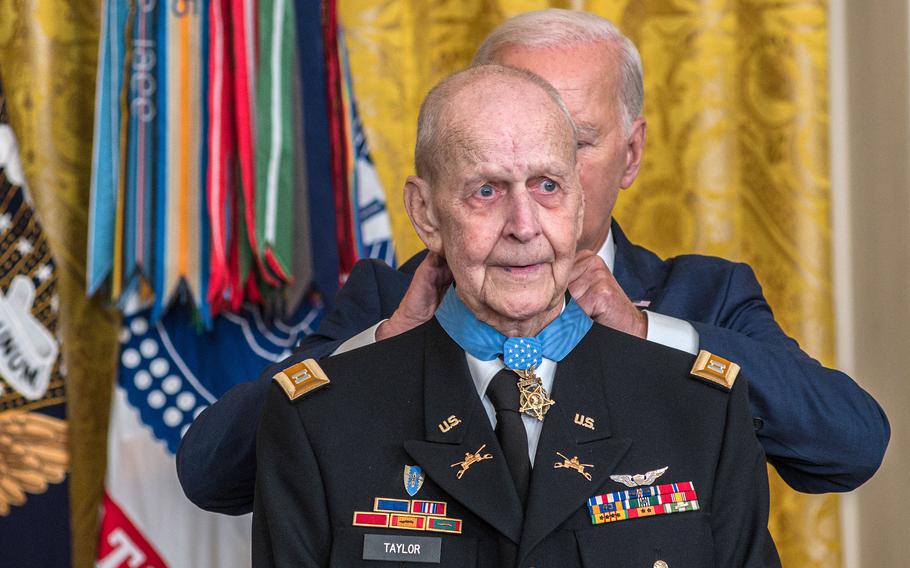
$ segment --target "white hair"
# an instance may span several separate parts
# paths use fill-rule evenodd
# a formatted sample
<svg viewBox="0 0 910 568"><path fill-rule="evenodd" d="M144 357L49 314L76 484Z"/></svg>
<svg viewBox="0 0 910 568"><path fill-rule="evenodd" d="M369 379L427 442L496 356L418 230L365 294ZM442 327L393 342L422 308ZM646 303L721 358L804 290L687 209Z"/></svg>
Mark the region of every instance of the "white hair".
<svg viewBox="0 0 910 568"><path fill-rule="evenodd" d="M621 84L619 91L624 130L628 131L634 120L641 115L643 103L643 72L640 54L632 41L622 34L615 25L606 19L592 13L554 8L520 14L506 21L489 34L477 51L473 59L473 64L495 63L498 54L503 50L510 47L535 48L555 48L580 43L604 42L617 46ZM604 81L610 81L612 77L605 77Z"/></svg>
<svg viewBox="0 0 910 568"><path fill-rule="evenodd" d="M483 64L470 67L446 77L430 90L420 107L414 157L416 173L420 177L429 181L436 181L440 173L439 165L450 157L445 149L452 144L452 139L461 134L445 121L445 115L452 98L464 89L473 87L478 81L490 77L523 81L541 89L555 105L564 119L572 137L572 150L575 151L577 137L576 126L564 102L555 88L549 83L537 75L527 70L492 64Z"/></svg>

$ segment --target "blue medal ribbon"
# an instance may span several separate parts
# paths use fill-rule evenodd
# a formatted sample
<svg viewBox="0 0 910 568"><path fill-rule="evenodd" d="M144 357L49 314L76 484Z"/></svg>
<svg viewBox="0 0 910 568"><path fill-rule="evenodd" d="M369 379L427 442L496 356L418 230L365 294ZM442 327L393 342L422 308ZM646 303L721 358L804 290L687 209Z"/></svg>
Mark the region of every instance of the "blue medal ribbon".
<svg viewBox="0 0 910 568"><path fill-rule="evenodd" d="M535 337L507 337L489 325L478 320L474 315L461 301L455 292L454 286L450 286L434 316L449 336L464 350L480 360L489 361L502 355L506 367L516 370L525 370L540 365L543 356L556 362L561 361L578 343L593 325L592 321L574 300L570 299L562 313Z"/></svg>

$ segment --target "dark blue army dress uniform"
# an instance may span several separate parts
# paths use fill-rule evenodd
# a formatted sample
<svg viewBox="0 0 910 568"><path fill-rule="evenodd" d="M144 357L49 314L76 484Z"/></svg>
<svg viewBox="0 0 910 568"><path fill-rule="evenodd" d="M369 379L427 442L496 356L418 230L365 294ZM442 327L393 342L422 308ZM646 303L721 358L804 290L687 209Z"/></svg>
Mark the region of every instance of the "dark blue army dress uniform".
<svg viewBox="0 0 910 568"><path fill-rule="evenodd" d="M745 382L740 378L730 388L692 375L694 356L638 339L596 324L558 366L551 396L555 403L546 413L524 510L495 434L471 378L463 352L434 319L400 336L315 363L297 355L266 371L284 378L270 386L257 437L257 471L253 524L253 566L369 566L418 565L500 567L508 566L653 568L752 567L780 566L767 526L769 497L764 453L754 435ZM693 489L687 506L641 506L644 498L661 486ZM589 502L609 502L595 512Z"/></svg>
<svg viewBox="0 0 910 568"><path fill-rule="evenodd" d="M881 463L890 434L889 424L877 402L847 375L822 366L808 356L778 326L749 267L709 256L687 255L665 260L630 242L614 220L612 229L616 244L615 277L631 300L649 302L649 310L688 321L698 330L701 348L738 362L750 381L752 412L768 460L792 488L813 493L853 490L868 479ZM257 380L237 385L196 419L183 439L176 461L181 484L190 500L206 510L237 515L251 512L257 467L255 443L256 422L273 374L283 367L277 366ZM420 254L397 271L378 261L359 261L339 295L337 309L322 321L319 331L303 340L296 358L321 358L333 352L343 341L390 315L399 304L424 253Z"/></svg>

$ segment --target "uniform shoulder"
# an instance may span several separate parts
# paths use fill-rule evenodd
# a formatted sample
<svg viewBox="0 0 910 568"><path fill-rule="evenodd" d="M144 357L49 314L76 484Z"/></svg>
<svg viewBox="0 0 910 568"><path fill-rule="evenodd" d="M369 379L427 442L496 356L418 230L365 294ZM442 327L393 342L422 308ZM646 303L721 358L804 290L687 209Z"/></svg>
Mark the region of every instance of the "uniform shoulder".
<svg viewBox="0 0 910 568"><path fill-rule="evenodd" d="M422 351L423 339L427 324L423 324L396 336L325 358L320 362L325 366L334 370L339 370L396 360L401 357L403 353L413 353Z"/></svg>
<svg viewBox="0 0 910 568"><path fill-rule="evenodd" d="M331 383L336 390L339 385L363 384L364 381L383 381L391 377L402 377L407 375L409 370L413 370L419 356L423 351L423 325L386 340L317 360L305 359L300 356L293 356L278 364L271 366L265 371L285 392L289 400L295 400L323 388Z"/></svg>
<svg viewBox="0 0 910 568"><path fill-rule="evenodd" d="M274 374L272 378L282 389L290 400L294 400L311 392L330 384L330 380L317 361L311 358L297 362L282 369Z"/></svg>
<svg viewBox="0 0 910 568"><path fill-rule="evenodd" d="M696 355L623 333L595 323L592 327L589 339L591 344L580 344L581 349L598 349L603 354L605 366L627 369L646 380L658 377L665 388L667 377L680 378L674 385L698 383L726 392L731 390L739 373L740 368L738 364L703 350Z"/></svg>

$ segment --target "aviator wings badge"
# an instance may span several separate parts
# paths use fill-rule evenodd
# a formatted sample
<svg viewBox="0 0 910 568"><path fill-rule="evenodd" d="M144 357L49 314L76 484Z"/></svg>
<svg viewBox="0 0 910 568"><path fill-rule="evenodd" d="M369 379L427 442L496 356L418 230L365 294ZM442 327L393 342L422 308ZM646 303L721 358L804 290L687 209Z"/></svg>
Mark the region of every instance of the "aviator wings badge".
<svg viewBox="0 0 910 568"><path fill-rule="evenodd" d="M416 495L424 483L425 475L421 468L415 465L405 465L403 475L404 486L408 494L412 497Z"/></svg>
<svg viewBox="0 0 910 568"><path fill-rule="evenodd" d="M616 482L621 483L630 488L634 487L651 485L655 480L666 472L668 468L668 466L663 467L663 468L647 472L643 474L619 475L611 475L610 479Z"/></svg>

